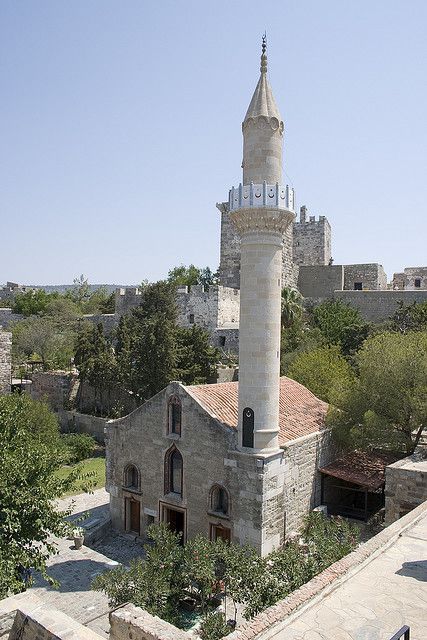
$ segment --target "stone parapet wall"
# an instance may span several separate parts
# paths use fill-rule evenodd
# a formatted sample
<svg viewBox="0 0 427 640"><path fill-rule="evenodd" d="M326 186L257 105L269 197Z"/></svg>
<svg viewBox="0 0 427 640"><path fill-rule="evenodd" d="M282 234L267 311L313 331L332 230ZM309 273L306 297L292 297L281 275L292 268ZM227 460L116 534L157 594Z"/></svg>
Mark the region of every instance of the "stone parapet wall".
<svg viewBox="0 0 427 640"><path fill-rule="evenodd" d="M195 636L182 630L156 616L151 615L147 611L132 604L128 604L123 607L118 609L110 614L110 640L189 640Z"/></svg>
<svg viewBox="0 0 427 640"><path fill-rule="evenodd" d="M4 599L0 601L0 640L101 640L101 636L60 611L51 607L27 591Z"/></svg>
<svg viewBox="0 0 427 640"><path fill-rule="evenodd" d="M386 524L390 524L398 519L408 512L427 500L427 447L421 445L414 454L386 467L385 486L385 520Z"/></svg>
<svg viewBox="0 0 427 640"><path fill-rule="evenodd" d="M6 331L2 331L0 326L0 396L11 393L11 360L12 338L12 334Z"/></svg>

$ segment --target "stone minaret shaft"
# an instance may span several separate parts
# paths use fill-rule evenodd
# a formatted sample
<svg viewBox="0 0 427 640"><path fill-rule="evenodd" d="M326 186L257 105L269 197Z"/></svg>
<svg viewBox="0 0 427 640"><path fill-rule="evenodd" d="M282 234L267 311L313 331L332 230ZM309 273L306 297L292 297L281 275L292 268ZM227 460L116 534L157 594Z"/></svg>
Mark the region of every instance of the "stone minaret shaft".
<svg viewBox="0 0 427 640"><path fill-rule="evenodd" d="M239 446L245 450L268 454L278 450L279 419L281 299L282 253L284 232L294 219L293 206L293 190L281 185L281 165L283 124L266 77L267 61L264 41L261 61L261 76L243 124L244 151L243 184L231 190L229 200L230 217L241 235L240 321L239 332Z"/></svg>

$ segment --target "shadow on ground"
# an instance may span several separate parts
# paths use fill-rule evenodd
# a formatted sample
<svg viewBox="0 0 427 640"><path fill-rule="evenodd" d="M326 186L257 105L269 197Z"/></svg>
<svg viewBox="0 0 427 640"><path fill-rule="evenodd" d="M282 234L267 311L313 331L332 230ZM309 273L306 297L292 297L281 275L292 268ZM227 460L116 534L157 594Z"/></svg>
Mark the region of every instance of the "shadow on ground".
<svg viewBox="0 0 427 640"><path fill-rule="evenodd" d="M56 591L59 593L89 591L91 590L91 584L94 578L105 571L115 568L116 564L110 564L103 562L99 562L89 559L77 559L57 563L48 567L48 575L60 583L58 587L50 586L48 582L39 574L36 575L33 587L37 588L42 587ZM70 549L75 546L71 542Z"/></svg>
<svg viewBox="0 0 427 640"><path fill-rule="evenodd" d="M419 561L405 562L402 564L402 568L397 571L396 574L399 575L415 578L415 579L423 582L427 582L427 560L421 560Z"/></svg>

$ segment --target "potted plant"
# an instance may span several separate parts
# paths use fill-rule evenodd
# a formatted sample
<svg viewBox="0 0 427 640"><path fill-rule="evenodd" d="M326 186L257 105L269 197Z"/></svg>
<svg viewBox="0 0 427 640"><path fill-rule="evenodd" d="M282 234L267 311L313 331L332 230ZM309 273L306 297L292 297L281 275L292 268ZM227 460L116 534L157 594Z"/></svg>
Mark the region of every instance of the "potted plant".
<svg viewBox="0 0 427 640"><path fill-rule="evenodd" d="M84 529L81 527L77 527L73 529L73 534L74 544L76 549L80 549L82 547L84 540Z"/></svg>

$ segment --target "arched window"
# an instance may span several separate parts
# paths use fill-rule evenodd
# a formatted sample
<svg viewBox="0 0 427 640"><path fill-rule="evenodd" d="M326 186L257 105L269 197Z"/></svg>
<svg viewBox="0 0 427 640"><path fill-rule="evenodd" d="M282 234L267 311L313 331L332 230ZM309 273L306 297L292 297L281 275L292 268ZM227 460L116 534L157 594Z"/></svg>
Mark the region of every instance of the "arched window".
<svg viewBox="0 0 427 640"><path fill-rule="evenodd" d="M215 512L225 515L229 515L229 498L228 491L223 487L219 485L215 485L211 490L210 497L210 509Z"/></svg>
<svg viewBox="0 0 427 640"><path fill-rule="evenodd" d="M181 426L182 408L180 399L176 396L172 396L168 402L168 433L171 433L181 435Z"/></svg>
<svg viewBox="0 0 427 640"><path fill-rule="evenodd" d="M181 453L174 447L166 453L165 460L165 493L174 493L182 496L183 474L183 461Z"/></svg>
<svg viewBox="0 0 427 640"><path fill-rule="evenodd" d="M140 477L139 472L135 465L130 464L125 468L124 479L124 487L132 489L139 489L140 485Z"/></svg>

